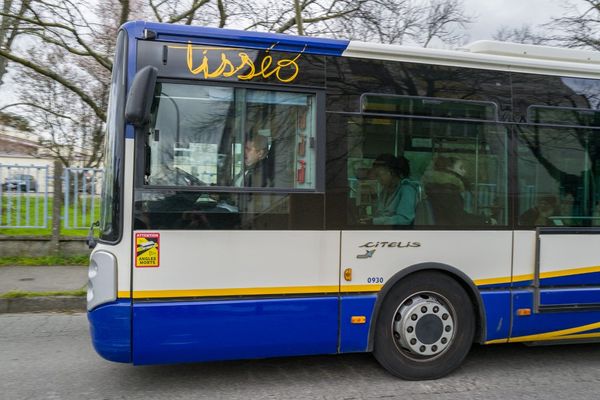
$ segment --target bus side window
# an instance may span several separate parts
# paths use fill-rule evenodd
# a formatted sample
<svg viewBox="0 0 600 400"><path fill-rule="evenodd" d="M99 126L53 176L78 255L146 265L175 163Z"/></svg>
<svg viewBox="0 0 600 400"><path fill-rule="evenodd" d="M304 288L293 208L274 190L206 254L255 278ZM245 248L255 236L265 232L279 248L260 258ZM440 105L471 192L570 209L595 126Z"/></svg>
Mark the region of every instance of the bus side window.
<svg viewBox="0 0 600 400"><path fill-rule="evenodd" d="M507 224L507 130L494 124L445 120L376 117L362 118L352 117L347 120L347 143L348 149L347 164L349 212L347 218L349 225L369 224L394 226L394 229L405 229L415 226L434 226L443 229L461 229L466 226L477 227ZM396 189L385 187L390 174L395 176ZM391 199L403 192L409 196L400 201L397 196L395 204ZM378 163L385 168L376 168Z"/></svg>

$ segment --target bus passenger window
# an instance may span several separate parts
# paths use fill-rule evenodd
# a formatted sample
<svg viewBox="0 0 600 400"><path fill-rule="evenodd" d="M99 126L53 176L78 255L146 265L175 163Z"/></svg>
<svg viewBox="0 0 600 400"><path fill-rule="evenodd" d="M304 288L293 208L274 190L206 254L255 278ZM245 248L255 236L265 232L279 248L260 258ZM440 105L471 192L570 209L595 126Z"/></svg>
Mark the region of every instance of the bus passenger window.
<svg viewBox="0 0 600 400"><path fill-rule="evenodd" d="M468 122L390 117L348 117L346 121L348 187L348 224L354 226L392 226L396 229L405 229L422 226L434 226L444 230L456 227L481 227L507 224L507 137L506 130L494 124L478 121Z"/></svg>
<svg viewBox="0 0 600 400"><path fill-rule="evenodd" d="M423 176L423 184L435 223L439 225L484 225L487 217L483 214L473 214L473 194L471 190L471 183L468 177L469 169L465 161L458 157L439 155L433 160L433 168Z"/></svg>

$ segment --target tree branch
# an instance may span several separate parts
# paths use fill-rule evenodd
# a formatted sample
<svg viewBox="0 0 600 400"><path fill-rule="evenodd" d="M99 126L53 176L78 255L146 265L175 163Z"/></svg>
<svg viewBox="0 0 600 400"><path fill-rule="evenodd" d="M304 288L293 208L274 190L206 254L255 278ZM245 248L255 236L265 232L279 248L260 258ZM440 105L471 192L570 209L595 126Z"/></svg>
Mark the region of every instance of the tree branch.
<svg viewBox="0 0 600 400"><path fill-rule="evenodd" d="M90 46L83 40L77 31L73 28L63 24L47 22L40 20L33 20L33 19L21 16L20 17L12 16L12 18L15 18L21 21L27 22L33 25L45 28L55 28L62 29L73 34L75 39L84 49L87 53L87 55L98 61L98 63L110 71L112 68L112 63L98 53L92 50ZM70 52L77 54L75 49L69 47L66 43L62 44L55 40L52 43L50 40L54 40L43 35L38 36L43 40L47 40L51 43L59 46ZM61 35L50 30L48 31L60 37ZM4 16L4 12L0 12L0 15Z"/></svg>
<svg viewBox="0 0 600 400"><path fill-rule="evenodd" d="M209 2L211 0L195 0L191 7L189 9L178 15L171 17L168 22L171 23L177 23L193 14L201 7Z"/></svg>
<svg viewBox="0 0 600 400"><path fill-rule="evenodd" d="M98 106L94 100L81 89L59 75L45 68L4 50L0 49L0 56L4 57L10 60L30 69L59 83L77 95L84 103L88 105L101 120L106 120L106 116L105 111Z"/></svg>
<svg viewBox="0 0 600 400"><path fill-rule="evenodd" d="M15 103L9 104L0 108L0 111L13 107L25 106L30 107L37 108L54 115L57 117L67 119L73 121L75 120L71 117L67 115L59 113L49 109L49 108L41 106L37 104L28 102L18 102L20 103Z"/></svg>

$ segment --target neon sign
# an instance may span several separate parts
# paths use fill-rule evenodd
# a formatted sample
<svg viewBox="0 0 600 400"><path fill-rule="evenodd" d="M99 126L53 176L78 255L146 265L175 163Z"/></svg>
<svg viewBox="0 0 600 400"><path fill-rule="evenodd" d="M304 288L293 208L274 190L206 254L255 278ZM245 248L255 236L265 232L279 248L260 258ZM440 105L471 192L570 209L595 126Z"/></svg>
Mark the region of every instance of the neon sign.
<svg viewBox="0 0 600 400"><path fill-rule="evenodd" d="M186 59L189 72L195 75L199 75L205 79L224 78L234 77L240 80L251 80L255 78L262 78L266 79L273 76L279 81L283 83L288 83L293 81L298 76L299 68L297 61L300 57L302 53L297 54L294 58L289 59L285 58L275 61L273 57L269 52L271 49L266 50L266 55L259 61L255 61L244 51L239 51L233 57L232 54L236 49L193 46L190 42L186 47ZM194 56L200 51L202 56L198 64L194 64ZM172 46L181 49L184 47L176 46ZM214 65L218 62L218 66Z"/></svg>

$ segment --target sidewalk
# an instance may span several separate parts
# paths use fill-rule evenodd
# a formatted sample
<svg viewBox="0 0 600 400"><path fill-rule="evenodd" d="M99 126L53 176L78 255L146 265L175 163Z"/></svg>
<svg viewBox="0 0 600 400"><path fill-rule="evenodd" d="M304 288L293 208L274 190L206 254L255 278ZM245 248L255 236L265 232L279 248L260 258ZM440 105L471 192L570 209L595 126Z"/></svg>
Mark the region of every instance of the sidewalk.
<svg viewBox="0 0 600 400"><path fill-rule="evenodd" d="M87 266L43 266L39 267L19 266L0 267L0 296L12 291L27 292L58 292L75 291L84 288L87 283ZM84 312L86 308L86 296L41 296L39 297L24 297L0 298L0 313L32 312L41 311L73 311Z"/></svg>

